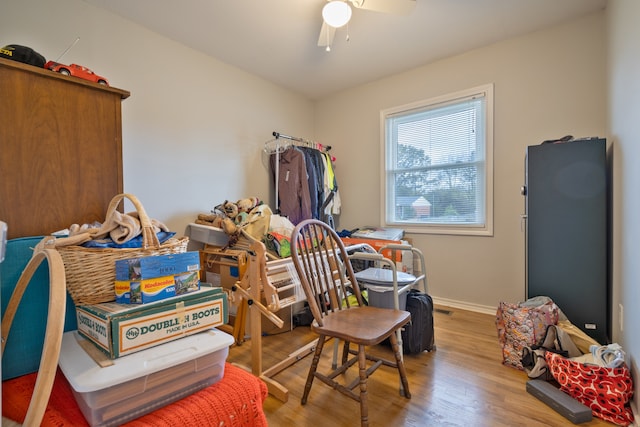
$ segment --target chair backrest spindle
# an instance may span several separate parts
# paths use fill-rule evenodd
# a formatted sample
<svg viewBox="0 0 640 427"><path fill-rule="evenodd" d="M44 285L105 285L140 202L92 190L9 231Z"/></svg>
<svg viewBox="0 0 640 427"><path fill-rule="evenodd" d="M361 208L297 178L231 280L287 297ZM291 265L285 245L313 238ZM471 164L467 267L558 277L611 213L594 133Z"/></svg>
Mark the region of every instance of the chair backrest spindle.
<svg viewBox="0 0 640 427"><path fill-rule="evenodd" d="M317 220L307 220L297 226L292 236L292 255L293 261L304 273L300 278L308 301L314 317L320 323L322 317L335 311L350 308L354 305L347 297L351 295L355 295L356 305L362 305L362 299L349 258L343 243L334 231L324 223Z"/></svg>

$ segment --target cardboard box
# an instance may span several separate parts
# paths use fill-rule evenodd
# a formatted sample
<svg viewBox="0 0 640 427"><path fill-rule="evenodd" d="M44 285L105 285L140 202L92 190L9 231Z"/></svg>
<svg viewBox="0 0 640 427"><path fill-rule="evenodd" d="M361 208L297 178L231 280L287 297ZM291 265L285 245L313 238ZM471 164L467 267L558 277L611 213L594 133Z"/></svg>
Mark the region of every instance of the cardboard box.
<svg viewBox="0 0 640 427"><path fill-rule="evenodd" d="M186 272L200 271L200 257L198 251L191 251L182 253L133 258L122 260L116 260L115 265L117 281L135 281L180 274Z"/></svg>
<svg viewBox="0 0 640 427"><path fill-rule="evenodd" d="M413 252L409 250L396 250L386 249L382 251L382 255L386 258L391 260L393 256L393 252L395 252L395 261L397 270L400 271L412 274L414 270L414 259ZM375 251L379 252L382 247L387 245L394 244L412 245L411 239L401 240L390 240L372 239L348 237L341 238L348 251L350 246L361 244L367 244L372 247Z"/></svg>
<svg viewBox="0 0 640 427"><path fill-rule="evenodd" d="M207 245L200 251L201 277L204 277L206 281L215 285L219 285L226 289L230 289L237 281L242 279L248 265L247 252L242 250L236 250L224 249L214 246Z"/></svg>
<svg viewBox="0 0 640 427"><path fill-rule="evenodd" d="M199 290L200 288L200 274L199 269L198 271L179 274L174 276L175 286L175 295L181 295Z"/></svg>
<svg viewBox="0 0 640 427"><path fill-rule="evenodd" d="M351 234L351 237L356 238L376 239L381 240L399 240L403 239L404 234L404 230L395 228L389 228L370 226L359 228L359 229Z"/></svg>
<svg viewBox="0 0 640 427"><path fill-rule="evenodd" d="M265 316L260 315L261 331L263 336L274 335L280 334L280 333L292 331L294 326L293 321L293 316L295 307L293 305L289 305L274 313L278 317L283 321L283 327L279 328ZM244 335L245 339L251 339L251 313L249 309L246 316Z"/></svg>
<svg viewBox="0 0 640 427"><path fill-rule="evenodd" d="M101 367L87 354L79 343L83 338L75 331L64 333L59 359L60 368L71 386L75 398L82 413L91 426L110 426L120 425L182 398L219 381L223 376L229 347L234 341L232 336L215 329L209 329L202 332L127 356L115 360L112 366Z"/></svg>
<svg viewBox="0 0 640 427"><path fill-rule="evenodd" d="M200 290L163 300L141 305L106 303L76 307L78 331L95 344L112 359L139 351L202 331L228 322L228 307L227 296L221 288L208 287L202 286Z"/></svg>
<svg viewBox="0 0 640 427"><path fill-rule="evenodd" d="M360 244L367 244L371 246L375 251L379 251L383 246L391 244L402 244L402 241L398 240L370 239L364 238L344 237L340 239L348 250L350 246ZM392 251L389 249L385 249L381 254L386 258L391 259L392 255ZM402 262L402 255L401 251L396 251L395 258L395 262Z"/></svg>
<svg viewBox="0 0 640 427"><path fill-rule="evenodd" d="M171 276L167 276L137 281L115 281L115 286L116 302L122 304L144 304L184 294L198 290L200 288L199 271L195 271Z"/></svg>
<svg viewBox="0 0 640 427"><path fill-rule="evenodd" d="M272 335L293 330L293 307L294 306L290 305L283 308L275 313L279 318L283 320L283 328L278 328L277 326L264 316L261 316L261 327L263 335ZM248 332L250 332L250 322L247 322L248 326Z"/></svg>

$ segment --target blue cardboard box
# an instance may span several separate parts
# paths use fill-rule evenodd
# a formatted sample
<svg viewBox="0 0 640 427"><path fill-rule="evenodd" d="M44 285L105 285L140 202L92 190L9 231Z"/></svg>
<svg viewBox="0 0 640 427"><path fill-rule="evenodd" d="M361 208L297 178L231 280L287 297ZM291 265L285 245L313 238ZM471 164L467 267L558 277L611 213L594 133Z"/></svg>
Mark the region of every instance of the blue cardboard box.
<svg viewBox="0 0 640 427"><path fill-rule="evenodd" d="M200 289L199 271L135 281L115 281L115 286L116 302L123 304L144 304L195 291Z"/></svg>
<svg viewBox="0 0 640 427"><path fill-rule="evenodd" d="M191 251L182 253L132 258L115 261L116 277L116 281L137 281L172 275L176 275L189 272L195 272L200 270L200 257L198 251Z"/></svg>

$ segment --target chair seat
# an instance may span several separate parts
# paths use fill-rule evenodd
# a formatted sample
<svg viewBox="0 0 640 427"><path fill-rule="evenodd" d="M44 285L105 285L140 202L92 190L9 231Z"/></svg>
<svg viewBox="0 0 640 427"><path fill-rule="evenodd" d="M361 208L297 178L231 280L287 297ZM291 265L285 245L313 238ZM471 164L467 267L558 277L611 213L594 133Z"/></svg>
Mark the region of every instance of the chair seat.
<svg viewBox="0 0 640 427"><path fill-rule="evenodd" d="M313 331L321 335L336 337L355 344L370 345L375 345L381 342L397 329L410 321L410 313L402 310L397 310L367 306L360 306L345 310L337 311L328 315L323 317L323 326L319 326L315 320L310 327Z"/></svg>
<svg viewBox="0 0 640 427"><path fill-rule="evenodd" d="M299 223L292 232L291 245L292 259L314 319L310 330L320 335L317 343L300 404L305 405L315 378L360 404L360 419L362 427L369 426L367 380L379 367L385 366L397 369L400 379L400 393L407 399L411 398L408 382L398 338L401 334L401 328L410 321L411 314L404 310L367 306L360 292L360 286L354 272L346 248L333 228L319 220L309 219ZM319 361L326 341L333 338L344 341L341 363L338 367L336 350L330 373L318 372ZM390 340L394 361L367 353L368 347L381 343L386 337ZM358 376L347 383L348 379L342 375L355 364L358 370ZM356 344L358 349L350 349L351 344ZM354 392L357 387L360 393ZM348 294L351 298L344 299Z"/></svg>

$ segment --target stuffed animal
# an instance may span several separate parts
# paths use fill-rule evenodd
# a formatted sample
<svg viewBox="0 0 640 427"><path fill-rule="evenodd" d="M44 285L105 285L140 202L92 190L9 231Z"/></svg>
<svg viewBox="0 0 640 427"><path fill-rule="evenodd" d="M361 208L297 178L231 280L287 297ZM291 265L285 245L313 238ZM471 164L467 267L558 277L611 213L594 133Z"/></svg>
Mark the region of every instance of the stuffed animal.
<svg viewBox="0 0 640 427"><path fill-rule="evenodd" d="M249 198L241 199L234 203L228 200L216 206L212 212L218 212L222 218L219 227L224 229L227 234L231 235L238 232L238 227L241 227L247 219L250 211L263 203L256 197L251 197Z"/></svg>
<svg viewBox="0 0 640 427"><path fill-rule="evenodd" d="M236 202L238 213L243 212L248 213L257 206L261 204L260 200L256 197L252 197L248 198L242 199Z"/></svg>
<svg viewBox="0 0 640 427"><path fill-rule="evenodd" d="M234 203L227 200L226 199L223 203L215 207L215 211L219 211L225 215L225 216L234 220L238 213L238 208L237 204Z"/></svg>
<svg viewBox="0 0 640 427"><path fill-rule="evenodd" d="M224 218L221 223L221 227L226 234L232 236L230 235L235 235L239 231L236 224L232 219L228 218Z"/></svg>
<svg viewBox="0 0 640 427"><path fill-rule="evenodd" d="M234 203L226 199L223 203L216 206L213 212L219 212L225 215L229 218L234 219L241 213L248 213L257 206L263 203L256 197L247 198L241 199Z"/></svg>
<svg viewBox="0 0 640 427"><path fill-rule="evenodd" d="M207 214L201 213L203 214L199 214L195 222L199 224L211 226L218 228L222 228L222 222L225 217L221 214Z"/></svg>

